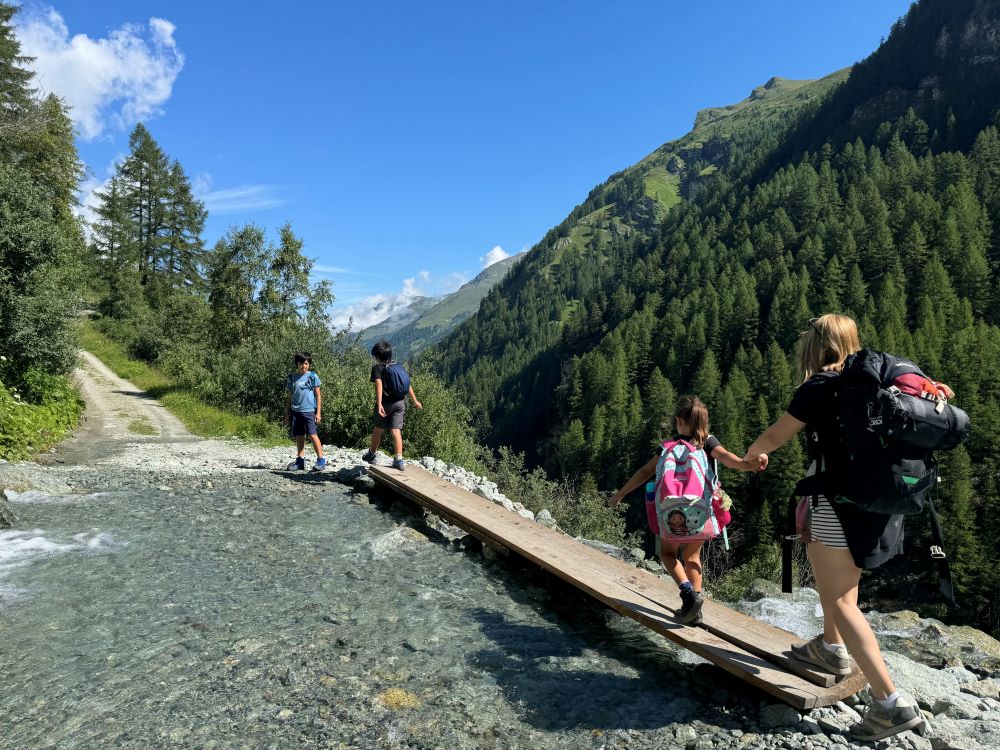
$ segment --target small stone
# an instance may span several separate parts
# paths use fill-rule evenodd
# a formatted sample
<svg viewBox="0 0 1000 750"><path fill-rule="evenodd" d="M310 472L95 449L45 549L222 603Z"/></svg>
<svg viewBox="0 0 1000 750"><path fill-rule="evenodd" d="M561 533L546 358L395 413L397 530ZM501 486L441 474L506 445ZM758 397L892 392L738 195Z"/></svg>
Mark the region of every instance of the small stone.
<svg viewBox="0 0 1000 750"><path fill-rule="evenodd" d="M535 517L536 522L548 528L554 528L557 524L555 519L547 509L542 509Z"/></svg>
<svg viewBox="0 0 1000 750"><path fill-rule="evenodd" d="M807 715L802 717L800 724L804 732L808 732L810 734L823 734L824 732L818 721L810 716Z"/></svg>
<svg viewBox="0 0 1000 750"><path fill-rule="evenodd" d="M685 745L690 742L695 742L698 738L698 733L694 728L688 725L684 725L676 728L674 732L675 740L680 743Z"/></svg>
<svg viewBox="0 0 1000 750"><path fill-rule="evenodd" d="M289 719L294 716L294 712L291 710L286 708L281 710L277 713L276 718L280 721L285 721Z"/></svg>
<svg viewBox="0 0 1000 750"><path fill-rule="evenodd" d="M166 485L158 485L157 489L162 492L171 492L172 488Z"/></svg>

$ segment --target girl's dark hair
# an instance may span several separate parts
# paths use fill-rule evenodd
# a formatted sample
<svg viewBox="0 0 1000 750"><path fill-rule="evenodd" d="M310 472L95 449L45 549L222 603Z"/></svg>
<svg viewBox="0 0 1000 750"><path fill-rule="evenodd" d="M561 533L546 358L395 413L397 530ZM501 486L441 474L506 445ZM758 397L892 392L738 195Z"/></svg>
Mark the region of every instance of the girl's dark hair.
<svg viewBox="0 0 1000 750"><path fill-rule="evenodd" d="M678 418L684 421L690 427L692 440L696 446L702 447L709 436L709 417L706 405L695 395L685 395L678 400L674 415L675 423Z"/></svg>
<svg viewBox="0 0 1000 750"><path fill-rule="evenodd" d="M392 349L390 343L384 340L380 340L371 348L371 353L379 362L389 362L392 358Z"/></svg>
<svg viewBox="0 0 1000 750"><path fill-rule="evenodd" d="M294 362L296 366L308 362L311 366L311 354L308 352L297 352L294 356Z"/></svg>

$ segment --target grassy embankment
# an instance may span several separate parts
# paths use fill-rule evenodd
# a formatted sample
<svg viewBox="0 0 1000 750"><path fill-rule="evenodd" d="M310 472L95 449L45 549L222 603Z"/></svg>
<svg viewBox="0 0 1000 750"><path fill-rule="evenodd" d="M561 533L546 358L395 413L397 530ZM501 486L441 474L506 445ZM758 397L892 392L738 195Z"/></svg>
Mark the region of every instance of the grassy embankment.
<svg viewBox="0 0 1000 750"><path fill-rule="evenodd" d="M77 425L83 409L83 402L66 377L49 375L42 373L29 373L24 387L19 391L0 382L0 459L15 461L27 459L44 451L67 436Z"/></svg>
<svg viewBox="0 0 1000 750"><path fill-rule="evenodd" d="M283 425L268 420L262 415L238 415L207 404L189 390L179 386L163 374L147 364L130 358L120 345L96 329L91 321L83 321L79 333L80 346L96 356L117 375L128 380L154 397L183 423L191 433L203 437L237 437L268 446L279 445L288 441ZM130 425L130 430L138 434L150 434L146 423L138 422Z"/></svg>

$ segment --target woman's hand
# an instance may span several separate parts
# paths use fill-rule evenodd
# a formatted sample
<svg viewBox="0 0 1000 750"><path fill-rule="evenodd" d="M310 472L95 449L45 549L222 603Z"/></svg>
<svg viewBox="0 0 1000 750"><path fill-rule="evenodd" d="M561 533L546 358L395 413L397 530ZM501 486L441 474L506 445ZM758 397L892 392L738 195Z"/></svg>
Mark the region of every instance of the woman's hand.
<svg viewBox="0 0 1000 750"><path fill-rule="evenodd" d="M609 499L607 503L609 507L616 507L621 501L624 497L626 493L620 490Z"/></svg>
<svg viewBox="0 0 1000 750"><path fill-rule="evenodd" d="M419 400L413 399L413 404L416 409L421 410L422 410L422 404Z"/></svg>
<svg viewBox="0 0 1000 750"><path fill-rule="evenodd" d="M746 465L748 470L754 472L763 471L767 467L769 460L767 453L760 453L758 454L749 454L742 459L742 462Z"/></svg>

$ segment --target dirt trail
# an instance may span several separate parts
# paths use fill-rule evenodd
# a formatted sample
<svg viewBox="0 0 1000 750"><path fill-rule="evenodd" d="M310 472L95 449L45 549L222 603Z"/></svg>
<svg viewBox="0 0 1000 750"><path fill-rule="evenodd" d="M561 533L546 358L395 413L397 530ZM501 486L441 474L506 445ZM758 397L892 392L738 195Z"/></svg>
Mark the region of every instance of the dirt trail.
<svg viewBox="0 0 1000 750"><path fill-rule="evenodd" d="M157 401L128 381L121 378L90 352L79 351L79 367L73 371L72 378L86 404L86 410L80 426L72 438L59 445L52 454L40 458L40 462L82 464L121 449L123 442L154 444L198 441L181 422Z"/></svg>

